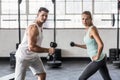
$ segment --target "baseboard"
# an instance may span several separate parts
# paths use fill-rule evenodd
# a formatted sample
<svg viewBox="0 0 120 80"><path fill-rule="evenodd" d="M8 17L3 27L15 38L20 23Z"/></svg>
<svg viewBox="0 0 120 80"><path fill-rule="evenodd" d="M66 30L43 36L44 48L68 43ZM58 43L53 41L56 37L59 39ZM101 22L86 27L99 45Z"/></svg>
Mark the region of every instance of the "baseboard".
<svg viewBox="0 0 120 80"><path fill-rule="evenodd" d="M90 61L90 58L88 57L62 57L62 60L65 61L80 61L78 60L86 61ZM0 61L9 61L10 59L10 57L0 57ZM47 60L47 58L45 57L41 57L42 60ZM108 62L109 61L109 57L107 57Z"/></svg>
<svg viewBox="0 0 120 80"><path fill-rule="evenodd" d="M0 57L0 61L9 61L10 59L10 57Z"/></svg>

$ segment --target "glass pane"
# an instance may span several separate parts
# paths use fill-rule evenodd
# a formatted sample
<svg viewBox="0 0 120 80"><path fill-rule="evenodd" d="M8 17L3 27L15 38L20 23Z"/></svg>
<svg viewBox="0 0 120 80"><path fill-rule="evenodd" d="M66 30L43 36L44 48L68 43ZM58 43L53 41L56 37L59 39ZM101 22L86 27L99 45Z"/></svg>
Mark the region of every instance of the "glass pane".
<svg viewBox="0 0 120 80"><path fill-rule="evenodd" d="M16 0L2 0L1 3L2 1L1 6L2 10L2 14L17 14L18 9L18 5ZM13 9L13 7L14 7L14 8Z"/></svg>
<svg viewBox="0 0 120 80"><path fill-rule="evenodd" d="M18 19L17 21L18 16L12 15L2 15L1 18L1 28L18 28Z"/></svg>
<svg viewBox="0 0 120 80"><path fill-rule="evenodd" d="M18 28L18 15L2 15L1 18L1 28ZM21 19L20 24L21 26L19 27L24 28L27 26L27 20L25 15L21 15Z"/></svg>
<svg viewBox="0 0 120 80"><path fill-rule="evenodd" d="M109 14L113 13L117 13L117 2L113 1L115 2L112 1L108 2L109 1L104 2L95 0L97 1L94 2L94 13L97 14L95 13L102 14L107 14L105 13Z"/></svg>
<svg viewBox="0 0 120 80"><path fill-rule="evenodd" d="M112 19L111 15L94 15L93 17L94 25L99 28L112 28Z"/></svg>
<svg viewBox="0 0 120 80"><path fill-rule="evenodd" d="M79 1L74 2L76 1L72 2L68 1L67 3L66 1L66 14L81 14L82 12L82 3L83 2Z"/></svg>
<svg viewBox="0 0 120 80"><path fill-rule="evenodd" d="M2 12L1 10L2 14L18 14L18 1L16 0L2 0L1 3L1 8ZM20 5L22 15L24 12L24 15L26 10L25 3L26 0L22 0L22 3Z"/></svg>
<svg viewBox="0 0 120 80"><path fill-rule="evenodd" d="M52 13L53 15L53 6L52 1L50 1L46 0L48 1L44 0L46 1L40 0L33 0L35 1L30 1L29 4L29 13L32 14L36 14L38 11L40 7L46 7L49 11L50 15Z"/></svg>
<svg viewBox="0 0 120 80"><path fill-rule="evenodd" d="M20 25L21 28L26 28L27 26L27 19L26 15L21 15L21 19L20 23L21 27Z"/></svg>
<svg viewBox="0 0 120 80"><path fill-rule="evenodd" d="M92 13L92 1L88 0L90 1L86 1L86 3L84 0L83 5L83 11L91 11Z"/></svg>
<svg viewBox="0 0 120 80"><path fill-rule="evenodd" d="M61 1L57 1L56 4L56 11L57 15L64 15L65 13L65 2Z"/></svg>
<svg viewBox="0 0 120 80"><path fill-rule="evenodd" d="M63 27L68 28L83 28L83 26L81 22L81 15L73 15L75 16L71 15L66 15L65 18L66 19L68 20L64 22L64 23L65 26Z"/></svg>

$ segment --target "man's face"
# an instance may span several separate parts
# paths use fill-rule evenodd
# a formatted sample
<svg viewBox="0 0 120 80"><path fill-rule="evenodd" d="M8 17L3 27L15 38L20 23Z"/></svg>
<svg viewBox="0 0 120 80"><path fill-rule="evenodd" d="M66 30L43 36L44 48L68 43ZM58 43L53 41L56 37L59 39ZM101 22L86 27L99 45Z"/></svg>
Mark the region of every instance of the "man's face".
<svg viewBox="0 0 120 80"><path fill-rule="evenodd" d="M48 13L44 11L40 11L42 12L39 12L37 17L40 22L43 23L47 20L48 14Z"/></svg>

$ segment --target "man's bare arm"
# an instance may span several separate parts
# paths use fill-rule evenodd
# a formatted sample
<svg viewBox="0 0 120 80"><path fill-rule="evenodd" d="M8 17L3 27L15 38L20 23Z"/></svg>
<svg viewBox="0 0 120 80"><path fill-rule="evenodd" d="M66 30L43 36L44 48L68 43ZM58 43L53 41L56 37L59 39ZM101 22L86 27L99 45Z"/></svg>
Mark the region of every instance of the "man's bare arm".
<svg viewBox="0 0 120 80"><path fill-rule="evenodd" d="M32 25L27 29L28 43L28 49L31 51L40 53L45 52L49 52L49 48L44 48L40 46L37 45L37 37L39 34L38 29L36 25Z"/></svg>

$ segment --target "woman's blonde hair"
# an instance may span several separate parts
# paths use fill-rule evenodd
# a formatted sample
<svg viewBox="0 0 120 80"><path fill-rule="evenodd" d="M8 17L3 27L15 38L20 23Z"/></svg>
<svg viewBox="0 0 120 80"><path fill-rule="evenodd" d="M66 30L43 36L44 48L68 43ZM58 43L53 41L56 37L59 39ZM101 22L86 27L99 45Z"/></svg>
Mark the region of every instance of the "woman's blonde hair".
<svg viewBox="0 0 120 80"><path fill-rule="evenodd" d="M85 11L81 14L83 15L84 14L89 15L89 17L92 21L92 16L90 11Z"/></svg>

